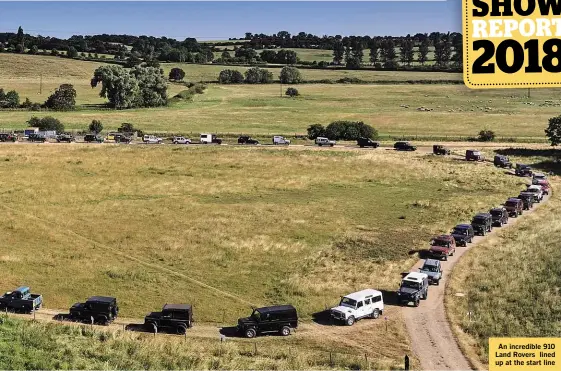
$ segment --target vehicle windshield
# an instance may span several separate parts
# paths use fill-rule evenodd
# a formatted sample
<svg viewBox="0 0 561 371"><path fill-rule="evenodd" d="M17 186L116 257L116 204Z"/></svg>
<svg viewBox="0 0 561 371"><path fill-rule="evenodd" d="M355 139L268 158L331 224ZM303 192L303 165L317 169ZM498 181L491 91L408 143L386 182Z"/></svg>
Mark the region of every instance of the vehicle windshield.
<svg viewBox="0 0 561 371"><path fill-rule="evenodd" d="M417 289L419 288L419 284L416 282L409 281L407 280L403 280L401 286L403 288L410 288Z"/></svg>
<svg viewBox="0 0 561 371"><path fill-rule="evenodd" d="M431 265L424 265L421 270L431 272L438 272L438 270L437 266Z"/></svg>
<svg viewBox="0 0 561 371"><path fill-rule="evenodd" d="M483 218L475 218L472 220L472 224L483 224L485 223L485 219Z"/></svg>
<svg viewBox="0 0 561 371"><path fill-rule="evenodd" d="M464 229L456 228L453 230L453 234L462 235L467 235L468 233L467 234L467 229Z"/></svg>
<svg viewBox="0 0 561 371"><path fill-rule="evenodd" d="M346 297L343 297L340 302L340 306L344 306L352 308L355 308L357 303L356 300L351 299Z"/></svg>
<svg viewBox="0 0 561 371"><path fill-rule="evenodd" d="M513 201L508 201L504 204L507 206L512 207L516 207L518 203Z"/></svg>
<svg viewBox="0 0 561 371"><path fill-rule="evenodd" d="M437 239L436 239L432 241L431 245L434 246L448 247L449 246L449 242L445 240Z"/></svg>
<svg viewBox="0 0 561 371"><path fill-rule="evenodd" d="M260 321L261 317L261 313L257 310L254 310L251 316L251 318L255 319L256 321Z"/></svg>
<svg viewBox="0 0 561 371"><path fill-rule="evenodd" d="M491 213L494 216L502 216L503 213L502 210L492 210Z"/></svg>

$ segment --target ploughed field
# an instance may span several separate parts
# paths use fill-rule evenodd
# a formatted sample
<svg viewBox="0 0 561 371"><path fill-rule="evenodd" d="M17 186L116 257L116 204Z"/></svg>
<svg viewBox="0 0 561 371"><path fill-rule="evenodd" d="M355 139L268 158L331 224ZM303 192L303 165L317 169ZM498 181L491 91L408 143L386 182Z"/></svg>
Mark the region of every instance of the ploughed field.
<svg viewBox="0 0 561 371"><path fill-rule="evenodd" d="M70 112L50 112L6 111L0 112L0 129L23 129L31 116L51 115L60 119L68 129L85 130L93 119L101 120L106 130L115 129L126 121L147 132L195 134L209 132L262 135L305 133L308 126L315 123L327 124L336 120L360 120L375 127L381 134L449 138L476 136L481 129L492 129L499 138L523 138L527 141L543 141L548 118L558 115L561 104L561 92L557 89L536 89L528 99L526 90L496 90L472 91L462 85L375 85L377 81L435 80L461 79L461 74L410 72L301 70L305 80L335 80L345 77L354 77L374 83L365 85L339 84L303 84L296 86L302 96L292 99L281 95L288 86L276 84L258 85L227 85L209 84L204 94L195 96L193 101L182 101L163 108L115 111L97 109L105 100L98 96L101 87L91 89L90 82L93 71L102 64L54 57L7 54L0 54L0 86L6 90L14 89L19 92L22 102L27 96L31 101L43 103L54 89L63 83L72 83L76 88L78 109ZM185 81L215 80L223 68L245 69L241 67L229 66L178 64L162 64L165 74L173 67L182 67L186 73ZM169 84L170 97L187 88L180 84ZM270 68L276 79L281 69ZM42 93L38 94L40 89L41 75L43 84ZM418 111L421 106L431 111Z"/></svg>
<svg viewBox="0 0 561 371"><path fill-rule="evenodd" d="M3 171L1 196L3 241L0 253L4 289L25 283L44 296L45 307L64 308L90 295L114 295L119 299L123 317L139 317L169 301L193 303L197 321L235 323L235 318L248 312L251 304L260 305L289 302L295 305L305 319L335 303L340 294L368 287L393 290L399 281L399 274L418 258L409 252L425 247L430 235L447 231L455 222L466 221L476 211L486 210L501 201L523 182L489 166L429 155L380 150L364 151L206 147L159 147L65 144L23 145L0 145L0 161Z"/></svg>

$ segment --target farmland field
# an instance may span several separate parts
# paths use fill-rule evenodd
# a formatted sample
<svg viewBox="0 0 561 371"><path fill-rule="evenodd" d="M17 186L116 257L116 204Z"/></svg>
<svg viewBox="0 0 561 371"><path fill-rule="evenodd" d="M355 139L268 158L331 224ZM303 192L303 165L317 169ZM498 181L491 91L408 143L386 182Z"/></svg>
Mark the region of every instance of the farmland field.
<svg viewBox="0 0 561 371"><path fill-rule="evenodd" d="M263 135L304 133L311 123L327 124L335 120L361 120L377 128L380 133L393 135L474 136L482 129L492 129L501 137L522 137L543 141L545 127L549 118L558 114L561 103L561 91L557 89L539 89L531 92L531 97L527 98L527 90L496 90L472 91L461 85L360 85L338 84L305 84L298 87L302 96L296 99L280 98L281 89L278 84L262 85L224 85L210 84L203 95L197 95L192 102L177 103L167 108L141 109L117 111L82 108L69 112L51 112L47 114L57 117L70 129L84 129L92 119L100 119L107 129L114 129L124 122L131 122L143 130L173 133L195 133L206 131L257 134ZM28 97L33 101L43 102L60 83L71 83L77 88L77 104L101 104L104 100L98 96L99 88L91 89L89 81L94 70L101 64L50 57L26 56L11 54L0 54L0 86L6 90L17 89L22 99ZM318 74L314 79L341 73L361 78L400 79L445 78L455 74L436 73L302 70L306 78L311 74ZM47 113L20 111L0 111L0 128L24 128L31 115L43 115ZM182 65L189 81L216 77L222 66ZM170 84L169 93L173 95L186 88L177 84ZM41 73L43 84L42 94L38 96ZM166 72L176 65L166 64L162 66ZM428 112L418 111L421 106L433 110Z"/></svg>
<svg viewBox="0 0 561 371"><path fill-rule="evenodd" d="M192 302L198 323L211 322L234 324L237 317L248 313L250 305L290 302L297 306L305 322L309 322L312 315L335 303L340 294L366 287L394 291L400 274L418 258L408 252L424 247L432 234L445 231L457 222L502 200L512 187L520 187L520 181L493 168L420 154L403 154L385 150L365 151L209 147L189 148L100 145L0 145L0 159L4 173L12 175L1 179L1 196L3 241L0 253L4 290L25 283L44 295L46 307L63 309L92 294L118 296L123 316L137 318L167 302ZM365 321L369 342L385 336L388 346L377 349L379 359L399 360L408 347L399 312L389 308L391 335L381 331L380 322ZM324 350L337 345L318 339L310 345ZM464 175L470 169L476 169L469 178Z"/></svg>

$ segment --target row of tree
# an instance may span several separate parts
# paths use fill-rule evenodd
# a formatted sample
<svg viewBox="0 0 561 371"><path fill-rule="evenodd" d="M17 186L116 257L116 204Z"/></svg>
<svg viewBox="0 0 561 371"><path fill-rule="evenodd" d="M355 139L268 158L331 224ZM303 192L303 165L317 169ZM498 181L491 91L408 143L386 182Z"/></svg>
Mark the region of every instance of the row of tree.
<svg viewBox="0 0 561 371"><path fill-rule="evenodd" d="M267 70L257 67L253 67L246 70L244 74L237 70L227 69L221 71L218 77L218 82L222 84L239 84L243 83L252 84L256 84L273 83L273 73ZM294 84L301 83L303 80L301 73L297 68L290 66L286 66L281 69L279 76L280 82L284 84Z"/></svg>
<svg viewBox="0 0 561 371"><path fill-rule="evenodd" d="M356 140L362 137L372 139L377 139L379 133L373 127L361 121L334 121L326 127L320 124L314 124L308 127L307 131L309 139L315 139L318 137L326 137L333 140Z"/></svg>

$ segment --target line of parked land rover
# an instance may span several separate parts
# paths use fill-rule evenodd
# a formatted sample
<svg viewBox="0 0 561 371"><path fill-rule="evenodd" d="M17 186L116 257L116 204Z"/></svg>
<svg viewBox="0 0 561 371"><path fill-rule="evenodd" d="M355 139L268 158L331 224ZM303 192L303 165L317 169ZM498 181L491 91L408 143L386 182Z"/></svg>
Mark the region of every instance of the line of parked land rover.
<svg viewBox="0 0 561 371"><path fill-rule="evenodd" d="M418 272L403 273L401 283L396 293L397 301L400 305L410 305L419 306L421 301L428 298L429 284L439 285L443 275L442 261L447 261L449 256L453 256L458 246L466 246L471 243L476 235L484 236L495 227L500 227L506 224L510 217L517 217L543 200L544 196L552 192L546 174L533 172L529 165L517 164L515 174L519 176L531 177L532 181L518 196L507 199L503 205L475 215L471 222L456 225L450 233L437 236L431 240L427 256ZM268 333L277 333L285 337L298 327L298 315L295 307L288 304L253 309L250 316L238 319L237 330L240 335L249 338ZM357 321L366 318L377 319L384 312L384 300L382 291L366 289L341 297L338 305L328 311L330 319L351 326ZM151 312L145 316L143 330L157 332L162 330L179 334L185 334L188 328L193 327L193 307L188 304L165 304L161 311ZM70 307L69 313L61 318L70 320L95 324L107 325L117 318L119 311L116 297L92 296L82 303L76 303ZM29 287L23 286L0 296L0 310L30 312L40 309L44 299L38 294L32 294ZM494 166L512 169L512 164L506 156L495 156ZM484 161L484 156L478 151L466 150L466 161ZM436 144L432 149L435 154L445 155L450 154L449 150ZM416 150L407 142L398 142L401 150ZM217 140L210 133L208 141Z"/></svg>

